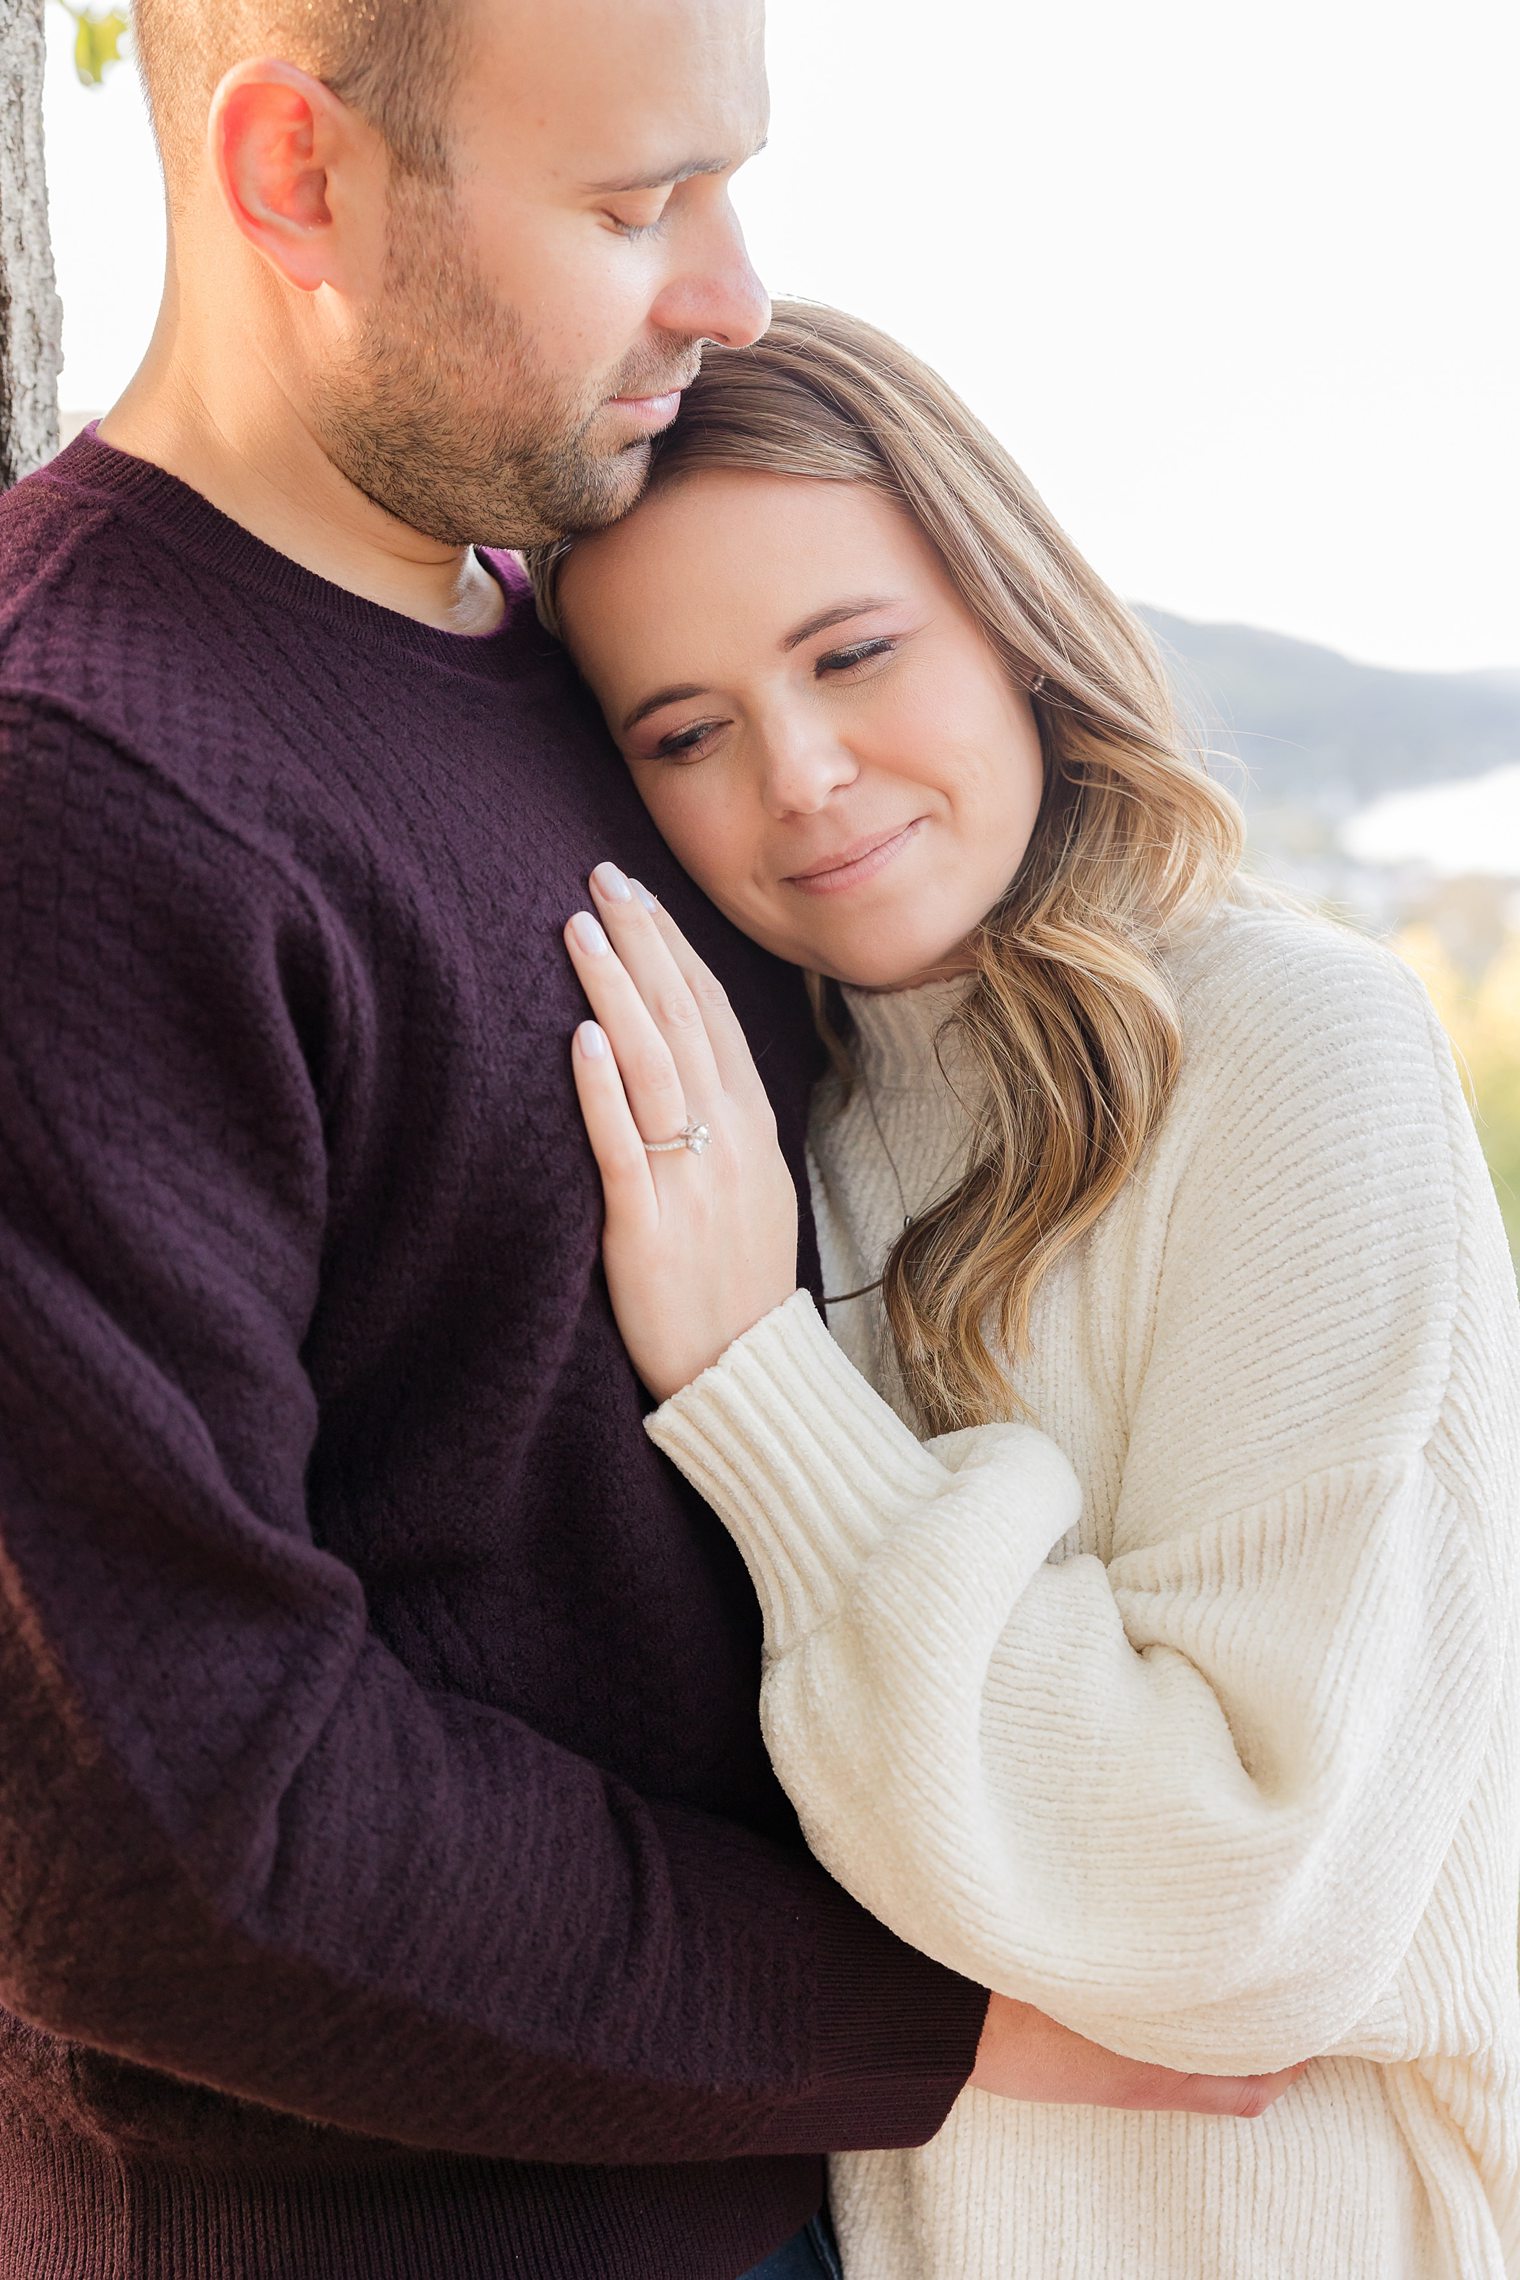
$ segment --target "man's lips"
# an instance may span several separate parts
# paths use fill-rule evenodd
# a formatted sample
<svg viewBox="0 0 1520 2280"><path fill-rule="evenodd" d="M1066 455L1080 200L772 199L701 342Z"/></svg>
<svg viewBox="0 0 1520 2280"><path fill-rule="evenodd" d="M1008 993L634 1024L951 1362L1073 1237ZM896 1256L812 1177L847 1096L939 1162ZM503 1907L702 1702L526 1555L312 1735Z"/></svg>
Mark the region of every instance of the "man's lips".
<svg viewBox="0 0 1520 2280"><path fill-rule="evenodd" d="M676 389L662 394L650 396L618 396L610 400L611 404L620 411L653 428L662 428L671 424L679 413L683 391Z"/></svg>
<svg viewBox="0 0 1520 2280"><path fill-rule="evenodd" d="M655 425L668 425L678 414L683 393L693 382L697 374L692 371L662 386L620 392L609 400L611 404Z"/></svg>
<svg viewBox="0 0 1520 2280"><path fill-rule="evenodd" d="M866 882L881 872L916 835L925 818L919 817L900 827L870 835L824 857L801 872L789 875L784 882L811 894L831 893Z"/></svg>

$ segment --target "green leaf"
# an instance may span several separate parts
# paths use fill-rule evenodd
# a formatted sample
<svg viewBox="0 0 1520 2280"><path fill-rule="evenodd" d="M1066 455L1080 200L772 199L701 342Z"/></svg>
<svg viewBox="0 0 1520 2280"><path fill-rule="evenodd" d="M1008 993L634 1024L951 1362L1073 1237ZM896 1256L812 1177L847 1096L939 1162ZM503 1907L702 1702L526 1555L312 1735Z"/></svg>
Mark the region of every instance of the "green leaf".
<svg viewBox="0 0 1520 2280"><path fill-rule="evenodd" d="M120 9L113 8L98 16L85 10L77 14L74 59L78 79L86 86L101 84L109 67L121 60L121 42L128 28L127 19Z"/></svg>

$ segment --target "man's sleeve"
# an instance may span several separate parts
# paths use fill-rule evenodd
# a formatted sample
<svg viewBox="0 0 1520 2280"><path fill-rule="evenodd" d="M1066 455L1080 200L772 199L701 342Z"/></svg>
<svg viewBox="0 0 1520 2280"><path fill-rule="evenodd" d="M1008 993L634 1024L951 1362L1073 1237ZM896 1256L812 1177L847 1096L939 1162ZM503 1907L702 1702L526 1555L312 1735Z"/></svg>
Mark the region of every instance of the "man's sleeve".
<svg viewBox="0 0 1520 2280"><path fill-rule="evenodd" d="M971 2067L985 1996L895 1942L807 1859L735 1826L641 1797L500 1711L419 1684L370 1630L358 1576L311 1540L303 1484L318 1419L301 1352L317 1298L328 1185L322 1123L344 1048L342 958L320 915L277 865L139 761L38 700L0 697L0 2001L31 2022L146 2065L349 2130L474 2155L602 2164L914 2143L934 2132Z"/></svg>

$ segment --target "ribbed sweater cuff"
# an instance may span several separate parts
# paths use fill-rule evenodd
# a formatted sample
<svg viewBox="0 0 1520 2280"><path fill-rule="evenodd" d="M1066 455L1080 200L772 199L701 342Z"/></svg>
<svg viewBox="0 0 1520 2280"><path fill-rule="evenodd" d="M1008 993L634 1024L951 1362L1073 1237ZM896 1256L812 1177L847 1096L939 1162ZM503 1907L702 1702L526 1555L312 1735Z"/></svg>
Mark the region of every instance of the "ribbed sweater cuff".
<svg viewBox="0 0 1520 2280"><path fill-rule="evenodd" d="M853 1572L886 1533L950 1484L952 1477L855 1370L830 1336L809 1294L799 1291L728 1348L719 1361L647 1418L647 1431L728 1526L749 1568L762 1609L769 1652L782 1653L832 1612Z"/></svg>

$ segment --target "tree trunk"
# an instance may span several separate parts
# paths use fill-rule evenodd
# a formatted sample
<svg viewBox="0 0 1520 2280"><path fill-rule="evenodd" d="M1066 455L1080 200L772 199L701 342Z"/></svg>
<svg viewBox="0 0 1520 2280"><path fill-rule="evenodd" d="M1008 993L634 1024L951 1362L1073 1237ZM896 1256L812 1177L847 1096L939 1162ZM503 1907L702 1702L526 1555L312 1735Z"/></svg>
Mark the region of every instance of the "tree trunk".
<svg viewBox="0 0 1520 2280"><path fill-rule="evenodd" d="M45 42L43 0L0 0L0 489L7 487L51 456L58 443L57 381L61 362L61 309L54 284L43 155L42 89Z"/></svg>

